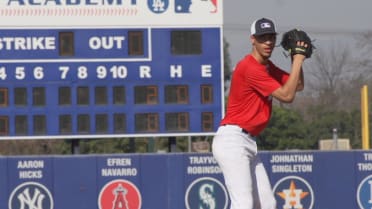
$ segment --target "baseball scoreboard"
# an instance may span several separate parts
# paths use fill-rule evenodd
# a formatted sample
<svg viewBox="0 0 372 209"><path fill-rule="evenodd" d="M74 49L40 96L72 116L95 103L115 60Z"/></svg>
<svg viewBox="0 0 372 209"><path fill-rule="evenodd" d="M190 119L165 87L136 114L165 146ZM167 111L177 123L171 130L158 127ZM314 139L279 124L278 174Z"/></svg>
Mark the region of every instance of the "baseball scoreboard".
<svg viewBox="0 0 372 209"><path fill-rule="evenodd" d="M7 0L0 2L0 139L53 138L87 138L198 135L210 135L214 133L223 114L223 71L222 4L216 1L202 0L32 0Z"/></svg>

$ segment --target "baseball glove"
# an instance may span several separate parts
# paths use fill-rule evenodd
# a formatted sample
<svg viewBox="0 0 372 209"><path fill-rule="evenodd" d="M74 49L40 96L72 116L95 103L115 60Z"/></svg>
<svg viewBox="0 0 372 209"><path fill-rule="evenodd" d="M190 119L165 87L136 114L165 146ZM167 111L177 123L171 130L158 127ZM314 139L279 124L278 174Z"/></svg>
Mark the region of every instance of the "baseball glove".
<svg viewBox="0 0 372 209"><path fill-rule="evenodd" d="M282 37L281 45L284 49L284 50L288 51L291 56L295 55L296 54L301 54L305 56L307 58L311 57L313 50L314 47L310 38L307 34L307 33L301 30L296 29L292 29L292 30L285 32ZM307 47L302 46L298 46L297 43L299 41L305 42L306 45L307 43Z"/></svg>

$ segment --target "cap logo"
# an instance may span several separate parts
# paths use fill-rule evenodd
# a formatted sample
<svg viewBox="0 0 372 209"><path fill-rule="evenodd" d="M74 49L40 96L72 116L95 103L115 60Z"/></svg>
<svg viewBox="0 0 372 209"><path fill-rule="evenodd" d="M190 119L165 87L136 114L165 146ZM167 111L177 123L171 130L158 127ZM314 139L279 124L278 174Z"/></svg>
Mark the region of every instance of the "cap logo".
<svg viewBox="0 0 372 209"><path fill-rule="evenodd" d="M251 26L251 35L255 35L272 34L276 34L275 30L275 26L273 22L271 20L263 18L260 19L255 21L254 21Z"/></svg>
<svg viewBox="0 0 372 209"><path fill-rule="evenodd" d="M271 24L267 22L263 23L262 22L260 26L262 27L260 28L271 28Z"/></svg>

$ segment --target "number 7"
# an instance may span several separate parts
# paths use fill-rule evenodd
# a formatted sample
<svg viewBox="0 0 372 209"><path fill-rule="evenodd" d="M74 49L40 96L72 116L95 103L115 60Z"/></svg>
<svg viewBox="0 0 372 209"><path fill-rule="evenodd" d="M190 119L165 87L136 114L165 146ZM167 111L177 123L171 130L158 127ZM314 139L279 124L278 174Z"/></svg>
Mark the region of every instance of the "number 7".
<svg viewBox="0 0 372 209"><path fill-rule="evenodd" d="M70 68L67 66L60 66L59 69L60 72L61 70L61 79L66 79L67 75L68 72Z"/></svg>

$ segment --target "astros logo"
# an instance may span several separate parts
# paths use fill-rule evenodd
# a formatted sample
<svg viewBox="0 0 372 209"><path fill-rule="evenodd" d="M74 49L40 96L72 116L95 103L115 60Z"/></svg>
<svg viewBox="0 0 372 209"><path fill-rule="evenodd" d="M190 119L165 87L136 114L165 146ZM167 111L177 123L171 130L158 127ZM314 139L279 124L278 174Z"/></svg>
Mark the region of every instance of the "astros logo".
<svg viewBox="0 0 372 209"><path fill-rule="evenodd" d="M26 208L45 209L53 209L54 207L53 199L51 194L49 190L43 185L39 183L35 182L26 182L17 186L13 191L10 196L8 204L8 208L11 209L22 209Z"/></svg>
<svg viewBox="0 0 372 209"><path fill-rule="evenodd" d="M119 179L108 182L103 188L102 188L99 195L98 202L99 209L140 209L142 202L141 195L138 189L135 185L128 181Z"/></svg>
<svg viewBox="0 0 372 209"><path fill-rule="evenodd" d="M185 203L187 209L192 209L196 208L201 209L227 209L228 202L228 198L227 193L225 188L221 182L213 178L209 177L202 177L204 178L199 178L193 181L189 186L186 192L185 197Z"/></svg>
<svg viewBox="0 0 372 209"><path fill-rule="evenodd" d="M358 204L361 209L368 209L372 208L372 175L368 175L370 176L365 177L359 185L357 191L357 198Z"/></svg>
<svg viewBox="0 0 372 209"><path fill-rule="evenodd" d="M288 176L283 178L278 181L274 187L274 193L276 197L278 208L287 209L312 209L314 201L314 196L313 191L311 187L307 181L300 177L296 176Z"/></svg>

